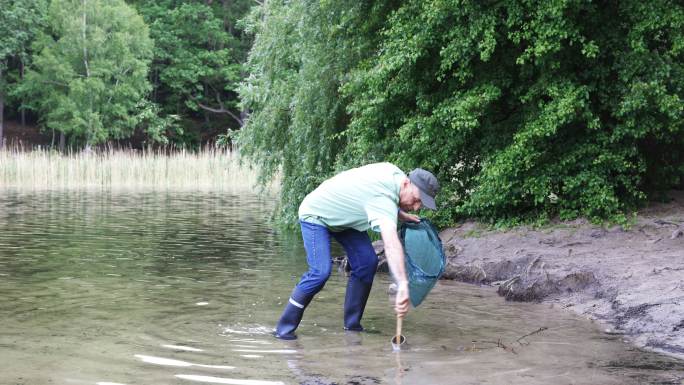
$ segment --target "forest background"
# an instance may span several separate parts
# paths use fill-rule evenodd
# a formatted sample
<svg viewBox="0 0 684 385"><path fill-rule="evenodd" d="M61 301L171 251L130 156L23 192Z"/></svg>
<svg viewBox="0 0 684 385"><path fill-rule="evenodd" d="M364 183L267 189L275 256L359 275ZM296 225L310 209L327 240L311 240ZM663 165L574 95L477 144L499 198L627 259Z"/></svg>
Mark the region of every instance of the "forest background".
<svg viewBox="0 0 684 385"><path fill-rule="evenodd" d="M467 216L502 225L583 217L596 221L629 222L631 213L651 200L666 200L668 190L684 188L684 5L677 1L504 0L500 1L246 1L0 0L0 139L5 120L41 127L55 148L96 148L102 144L130 146L160 145L196 149L206 142L239 147L240 154L257 165L263 182L281 176L279 219L292 225L299 201L324 179L341 170L374 161L392 161L407 171L416 166L432 170L443 184L433 219L443 226Z"/></svg>

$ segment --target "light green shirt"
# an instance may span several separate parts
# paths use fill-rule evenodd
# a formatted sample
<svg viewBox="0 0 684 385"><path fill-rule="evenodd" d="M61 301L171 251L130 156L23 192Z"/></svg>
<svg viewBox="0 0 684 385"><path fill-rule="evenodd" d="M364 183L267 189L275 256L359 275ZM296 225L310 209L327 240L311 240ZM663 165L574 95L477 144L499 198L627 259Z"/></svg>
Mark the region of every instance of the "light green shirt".
<svg viewBox="0 0 684 385"><path fill-rule="evenodd" d="M406 176L399 168L389 163L376 163L345 171L325 181L317 188L305 197L299 208L299 220L324 225L332 231L340 231L351 228L360 231L365 231L369 229L379 232L379 220L388 219L396 224L399 207L399 193L401 184Z"/></svg>

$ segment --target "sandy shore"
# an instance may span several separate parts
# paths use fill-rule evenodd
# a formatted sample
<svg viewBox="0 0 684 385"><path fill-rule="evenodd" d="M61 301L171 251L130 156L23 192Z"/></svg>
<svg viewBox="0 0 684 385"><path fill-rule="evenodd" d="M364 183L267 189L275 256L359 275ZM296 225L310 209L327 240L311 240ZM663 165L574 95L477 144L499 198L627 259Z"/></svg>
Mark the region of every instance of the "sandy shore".
<svg viewBox="0 0 684 385"><path fill-rule="evenodd" d="M637 345L684 359L684 194L679 192L671 203L655 205L640 212L634 224L628 230L617 226L607 228L580 221L558 223L543 229L520 228L507 231L491 231L473 221L442 231L440 235L448 258L448 264L444 278L497 286L499 294L510 300L547 302L606 323L607 332L623 334Z"/></svg>

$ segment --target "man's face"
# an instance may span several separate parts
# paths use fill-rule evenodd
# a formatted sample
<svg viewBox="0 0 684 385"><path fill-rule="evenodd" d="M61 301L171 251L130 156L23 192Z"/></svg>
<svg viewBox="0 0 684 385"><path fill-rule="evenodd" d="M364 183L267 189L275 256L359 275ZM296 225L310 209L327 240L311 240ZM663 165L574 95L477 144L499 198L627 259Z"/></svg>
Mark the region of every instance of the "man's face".
<svg viewBox="0 0 684 385"><path fill-rule="evenodd" d="M421 208L422 204L420 197L420 192L417 186L409 182L405 189L405 193L400 195L400 207L404 212L411 211L416 211Z"/></svg>

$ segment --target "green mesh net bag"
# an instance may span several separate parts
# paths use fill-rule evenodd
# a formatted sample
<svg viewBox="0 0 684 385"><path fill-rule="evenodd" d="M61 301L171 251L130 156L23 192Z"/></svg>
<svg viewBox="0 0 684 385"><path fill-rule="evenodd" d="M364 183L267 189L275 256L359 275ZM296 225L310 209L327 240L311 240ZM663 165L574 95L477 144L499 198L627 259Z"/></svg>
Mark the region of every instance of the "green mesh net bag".
<svg viewBox="0 0 684 385"><path fill-rule="evenodd" d="M434 226L428 219L421 219L420 223L403 223L400 229L400 238L404 248L406 264L407 274L409 282L409 295L411 303L414 307L420 305L444 271L446 264L446 257L442 248L442 243Z"/></svg>

